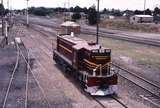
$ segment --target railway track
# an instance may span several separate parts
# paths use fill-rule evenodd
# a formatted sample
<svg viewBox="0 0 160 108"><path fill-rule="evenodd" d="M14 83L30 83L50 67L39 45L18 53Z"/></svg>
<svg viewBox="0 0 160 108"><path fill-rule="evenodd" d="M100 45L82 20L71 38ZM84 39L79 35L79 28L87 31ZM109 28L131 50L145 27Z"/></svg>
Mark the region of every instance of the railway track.
<svg viewBox="0 0 160 108"><path fill-rule="evenodd" d="M16 39L14 42L16 47L17 53L17 57L15 65L7 87L7 91L6 89L4 100L3 98L2 108L5 108L9 106L7 105L12 105L14 107L22 107L27 108L28 89L28 75L29 69L28 71L27 65L24 61L22 57L21 53L25 53L24 54L23 54L28 64L28 60L26 56L25 52L26 52L23 45L21 46L19 46L17 42L16 43ZM25 94L26 95L24 98L24 93L22 93L22 90L26 91ZM17 101L20 101L21 99L21 103L17 103Z"/></svg>
<svg viewBox="0 0 160 108"><path fill-rule="evenodd" d="M144 100L148 101L158 107L160 107L159 103L160 101L160 90L160 86L148 80L133 72L129 71L129 70L122 67L114 63L113 64L114 66L120 70L118 74L125 79L126 79L134 84L139 87L151 94L151 95L146 96L142 95L141 94L141 98L146 99ZM158 101L159 101L157 104L156 102ZM155 102L153 101L157 101Z"/></svg>
<svg viewBox="0 0 160 108"><path fill-rule="evenodd" d="M148 45L160 47L160 40L156 39L153 39L141 37L130 37L129 35L121 34L113 33L102 31L99 32L101 38L102 37L103 37L115 39L127 41L136 43ZM92 31L94 30L87 29L83 29L82 27L81 32L82 34L95 35L96 35L96 32ZM41 24L37 24L37 25L42 26L47 26L45 27L60 29L60 28L53 26ZM49 33L52 34L52 32ZM116 35L118 36L115 36Z"/></svg>
<svg viewBox="0 0 160 108"><path fill-rule="evenodd" d="M128 70L114 63L112 63L113 65L126 72L136 77L137 77L147 83L148 83L153 86L157 88L160 89L160 86L151 82L152 81L149 81L142 77L138 75L133 72L131 72ZM38 32L39 32L43 35L47 36L52 35L53 36L57 34L53 33L49 32L49 33L48 35L47 32L49 31L42 30L41 28L41 31L39 27L39 30L34 28L33 29ZM35 25L34 27L36 27ZM160 90L159 90L159 91L160 91Z"/></svg>
<svg viewBox="0 0 160 108"><path fill-rule="evenodd" d="M141 44L149 45L153 46L160 47L160 40L158 39L149 38L134 36L135 37L131 37L128 35L120 33L114 33L100 30L99 33L101 38L102 37L103 37L115 39L127 41ZM96 30L88 29L81 28L81 33L84 34L92 35L96 35ZM45 24L37 23L33 22L32 24L46 27L50 28L61 29L58 27L53 25L53 26ZM22 20L20 21L23 21L23 25L24 24L26 23Z"/></svg>
<svg viewBox="0 0 160 108"><path fill-rule="evenodd" d="M119 103L119 104L125 108L128 108L126 105L117 98L113 96L110 97L115 100L115 102ZM34 27L32 26L34 28L31 28L37 32L41 33L43 35L48 36L50 35L46 33L47 31L40 30L35 28L35 25ZM102 108L108 108L106 106L95 97L91 96L93 100L94 99ZM47 54L45 54L49 57L51 57ZM47 47L46 47L47 49L49 48ZM31 38L34 40L32 37ZM50 34L51 36L51 33ZM35 40L35 42L36 42L36 41Z"/></svg>
<svg viewBox="0 0 160 108"><path fill-rule="evenodd" d="M148 45L160 47L160 40L156 39L153 39L141 37L135 37L137 36L133 37L128 36L130 35L120 34L109 32L101 31L100 32L99 31L100 37L105 37L114 39L123 40L136 43ZM82 31L80 31L84 34L92 35L96 35L96 32L92 31L89 29L82 29Z"/></svg>
<svg viewBox="0 0 160 108"><path fill-rule="evenodd" d="M148 80L147 80L144 78L134 73L129 71L126 69L125 69L122 67L116 64L112 64L121 70L122 71L124 72L119 72L119 75L135 84L139 87L152 94L153 96L151 97L156 97L157 99L160 98L160 87L157 85ZM46 34L47 31L40 30L36 29L33 30L36 30L38 32L42 33L41 34L49 36L50 35ZM119 101L121 105L125 107L126 108L128 107L126 106L115 97L111 97L117 101ZM152 101L151 100L153 99L147 99L147 101L148 101L155 105L156 106L160 107L160 106ZM102 103L97 100L96 101L103 107L104 107ZM51 35L53 34L51 33L50 33ZM132 80L131 78L132 76Z"/></svg>
<svg viewBox="0 0 160 108"><path fill-rule="evenodd" d="M43 59L43 58L41 55L48 57L46 58L52 59L52 53L48 53L48 52L52 52L52 48L51 44L52 45L46 37L47 37L49 36L44 33L36 29L27 29L30 30L29 32L35 33L39 32L37 33L41 35L35 36L34 36L31 34L27 34L27 35L26 39L33 42L34 44L33 46L38 48L38 50L41 50L39 51L41 52L37 51L42 54L40 55L40 56L34 54L34 51L31 55L32 57L36 59L35 62L35 64L39 65L42 71L46 73L47 73L48 69L47 71L48 67L46 69L46 66L41 62L43 61L39 60L39 56L41 59ZM61 89L60 90L58 86L54 86L60 93L61 91L62 96L64 93ZM54 105L57 105L57 104L50 103L49 100L48 102L50 105L51 106L51 104L53 105L52 107L50 108L54 107ZM39 72L36 71L37 75ZM30 50L31 52L32 50L32 49ZM33 49L35 50L37 50L37 49ZM41 89L43 89L42 86ZM32 32L33 30L34 32ZM45 94L44 92L43 94ZM38 82L38 79L37 80ZM46 99L47 101L47 98Z"/></svg>
<svg viewBox="0 0 160 108"><path fill-rule="evenodd" d="M121 67L117 65L113 64L114 65L119 68L119 69L123 71L124 72L120 72L119 75L127 79L135 84L143 89L147 91L158 98L160 98L159 93L156 91L160 91L160 87L157 85L149 81L144 78L139 76L140 75L135 74L132 72L128 71L128 70ZM124 104L117 99L116 97L111 97L114 99L120 102L120 104L126 108L128 107L124 105L126 104ZM124 75L125 72L126 72L125 76L127 74L129 74L133 77L135 78L131 78L135 80L133 81L129 78L130 77L124 76ZM44 32L48 32L46 31L40 30L42 31L37 30L36 31L40 32L44 35L45 35L49 36ZM150 101L151 100L146 100L149 101L153 104L157 106L159 106L159 105L155 103ZM98 100L95 100L100 104L101 104L102 107L104 107L102 103L98 102ZM136 80L141 80L136 82L138 83L135 82L136 77L138 79Z"/></svg>
<svg viewBox="0 0 160 108"><path fill-rule="evenodd" d="M6 93L5 94L4 100L2 106L2 108L5 108L6 106L7 101L9 93L11 87L11 83L12 84L15 73L17 70L19 63L20 54L18 50L17 46L16 44L17 52L17 57L16 62L14 68L12 72L11 78L10 78L9 82Z"/></svg>
<svg viewBox="0 0 160 108"><path fill-rule="evenodd" d="M19 50L20 50L20 53L26 64L27 64L27 69L28 69L28 71L30 71L35 81L36 81L36 83L38 86L39 89L40 89L41 93L42 93L43 97L45 100L47 104L47 105L49 108L52 108L52 107L46 96L44 90L41 86L38 80L33 72L32 69L28 61L25 57L22 51L20 50L20 47ZM26 85L28 85L26 84ZM29 53L29 52L28 52ZM29 54L28 54L29 55Z"/></svg>
<svg viewBox="0 0 160 108"><path fill-rule="evenodd" d="M31 72L33 79L40 90L46 102L48 107L46 108L52 108L50 104L45 95L45 93L43 89L39 83L39 82L32 71L29 60L30 60L29 55L27 57L28 52L26 52L27 49L25 47L23 43L17 43L16 41L14 42L16 47L17 52L17 56L15 65L10 78L9 81L9 83L6 90L4 100L3 98L2 108L6 108L9 106L7 105L12 105L14 107L19 107L29 108L28 96L29 82L29 72ZM15 37L20 31L20 34L24 34L22 33L24 32L19 29L16 29L14 32ZM21 93L19 90L20 89L25 89L25 93ZM25 65L25 67L20 67L21 64ZM10 94L10 92L15 92L14 96L12 96L13 94L14 93ZM20 103L17 103L17 101L21 101L21 105ZM21 25L16 25L19 26L23 26ZM25 79L26 77L26 81L24 81ZM23 60L23 64L22 62ZM26 67L26 71L25 69ZM16 90L17 88L18 90ZM25 94L25 98L24 96ZM22 84L19 84L20 83Z"/></svg>
<svg viewBox="0 0 160 108"><path fill-rule="evenodd" d="M121 67L115 64L112 65L114 65L119 68L119 69L123 71L124 72L120 72L119 75L124 78L128 80L136 85L141 88L150 93L155 97L160 98L158 92L156 91L160 91L160 87L157 85L141 77L140 76L133 73L129 71L128 70ZM39 32L44 35L49 36L49 35L53 35L51 31L49 34L45 32L48 32L43 30L34 29L35 31ZM155 103L150 99L147 99L147 101L151 102L153 105L154 103L154 105L159 107L159 105ZM105 107L99 100L95 99L96 102L100 104L103 108L105 108ZM129 76L130 75L135 78L131 78L134 79L134 80L131 80ZM117 98L114 97L112 98L120 102ZM126 107L124 103L124 107L127 108L127 105ZM123 103L119 103L122 105L123 107ZM136 82L135 80L136 78L137 80Z"/></svg>
<svg viewBox="0 0 160 108"><path fill-rule="evenodd" d="M128 108L126 104L125 106L125 103L124 103L117 98L118 97L110 96L110 98L114 100L114 101L120 105L119 107L121 108L122 106L124 108ZM93 99L103 108L108 108L108 106L107 106L97 98L92 96ZM120 107L120 106L121 106L121 107Z"/></svg>

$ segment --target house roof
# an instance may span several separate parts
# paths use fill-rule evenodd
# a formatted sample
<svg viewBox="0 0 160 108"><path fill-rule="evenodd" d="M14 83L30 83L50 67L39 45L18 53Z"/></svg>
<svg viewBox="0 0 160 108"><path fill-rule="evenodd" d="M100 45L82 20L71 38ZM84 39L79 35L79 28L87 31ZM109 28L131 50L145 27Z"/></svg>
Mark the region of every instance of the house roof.
<svg viewBox="0 0 160 108"><path fill-rule="evenodd" d="M70 26L75 27L80 26L80 25L74 22L70 21L67 21L61 24L62 27L69 27L67 26L72 27Z"/></svg>

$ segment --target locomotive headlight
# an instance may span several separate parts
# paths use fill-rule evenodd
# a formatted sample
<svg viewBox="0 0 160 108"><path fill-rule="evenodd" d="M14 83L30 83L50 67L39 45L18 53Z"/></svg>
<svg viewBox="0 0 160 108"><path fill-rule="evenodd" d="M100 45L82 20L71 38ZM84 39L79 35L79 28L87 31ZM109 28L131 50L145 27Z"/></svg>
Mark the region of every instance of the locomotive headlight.
<svg viewBox="0 0 160 108"><path fill-rule="evenodd" d="M111 71L115 71L115 68L111 68Z"/></svg>

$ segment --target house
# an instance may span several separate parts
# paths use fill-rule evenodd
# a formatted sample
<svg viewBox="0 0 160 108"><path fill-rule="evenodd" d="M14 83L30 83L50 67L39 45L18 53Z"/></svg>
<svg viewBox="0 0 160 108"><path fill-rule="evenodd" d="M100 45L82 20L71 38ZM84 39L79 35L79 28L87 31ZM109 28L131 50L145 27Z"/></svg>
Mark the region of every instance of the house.
<svg viewBox="0 0 160 108"><path fill-rule="evenodd" d="M80 25L74 22L70 21L67 21L61 24L62 31L62 34L71 34L71 32L74 32L74 34L80 34Z"/></svg>
<svg viewBox="0 0 160 108"><path fill-rule="evenodd" d="M136 23L152 23L153 21L153 16L149 15L133 15L135 16L131 16L130 19L130 23L133 23L131 24Z"/></svg>
<svg viewBox="0 0 160 108"><path fill-rule="evenodd" d="M112 15L102 14L99 16L103 19L115 19L115 16Z"/></svg>

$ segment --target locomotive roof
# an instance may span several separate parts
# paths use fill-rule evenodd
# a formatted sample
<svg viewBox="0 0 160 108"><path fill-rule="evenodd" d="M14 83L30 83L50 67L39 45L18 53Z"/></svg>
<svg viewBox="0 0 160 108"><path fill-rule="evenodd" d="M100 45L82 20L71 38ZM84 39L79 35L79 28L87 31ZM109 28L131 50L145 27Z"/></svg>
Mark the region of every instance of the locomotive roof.
<svg viewBox="0 0 160 108"><path fill-rule="evenodd" d="M78 50L82 48L84 48L88 50L90 50L99 49L100 47L99 43L97 46L97 44L95 45L89 45L87 41L83 39L73 36L69 35L64 35L62 36L58 36L61 38L65 40L74 44L73 47L74 49ZM102 48L103 50L103 47Z"/></svg>

